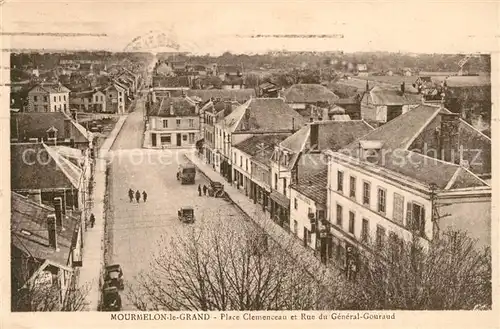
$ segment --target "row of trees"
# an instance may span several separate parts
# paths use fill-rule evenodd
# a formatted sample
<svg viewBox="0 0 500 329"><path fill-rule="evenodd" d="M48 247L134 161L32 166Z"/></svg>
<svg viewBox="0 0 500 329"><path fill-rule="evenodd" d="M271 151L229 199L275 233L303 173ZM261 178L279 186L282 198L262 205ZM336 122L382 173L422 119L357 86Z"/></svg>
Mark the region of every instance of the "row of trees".
<svg viewBox="0 0 500 329"><path fill-rule="evenodd" d="M149 270L137 276L137 283L132 287L129 298L141 310L197 310L202 311L219 310L289 310L344 309L373 310L377 309L430 310L473 309L478 305L491 308L491 255L489 250L478 251L474 243L466 234L450 232L452 238L436 242L429 250L425 250L416 243L402 243L396 240L388 242L383 253L361 255L362 268L355 280L348 280L341 274L333 276L322 275L319 268L300 266L305 260L296 255L292 257L283 250L288 248L264 237L259 229L246 227L237 229L221 222L214 226L195 226L185 235L178 235L171 239L164 239L159 242L160 251L155 257Z"/></svg>

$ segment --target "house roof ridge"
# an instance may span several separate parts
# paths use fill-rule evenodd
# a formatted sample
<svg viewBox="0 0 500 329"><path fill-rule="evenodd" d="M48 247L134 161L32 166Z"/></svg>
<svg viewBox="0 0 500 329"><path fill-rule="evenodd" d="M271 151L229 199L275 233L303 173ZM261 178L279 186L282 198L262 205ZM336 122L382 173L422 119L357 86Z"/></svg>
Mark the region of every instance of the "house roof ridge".
<svg viewBox="0 0 500 329"><path fill-rule="evenodd" d="M447 184L444 189L446 190L450 190L453 185L456 181L456 180L461 172L462 171L462 167L459 166L455 172L452 176Z"/></svg>
<svg viewBox="0 0 500 329"><path fill-rule="evenodd" d="M44 148L51 157L56 163L59 168L64 174L75 188L79 189L79 185L78 183L71 175L67 170L68 167L71 170L76 174L80 176L82 174L81 169L77 167L72 163L66 159L58 152L45 144L46 143L42 143L42 144Z"/></svg>
<svg viewBox="0 0 500 329"><path fill-rule="evenodd" d="M466 124L468 127L473 129L473 130L481 135L481 137L483 137L487 139L491 142L491 138L486 135L470 124L466 121L461 118L460 117L460 121Z"/></svg>
<svg viewBox="0 0 500 329"><path fill-rule="evenodd" d="M410 138L406 145L404 149L408 150L408 149L411 145L431 122L436 118L439 113L441 109L439 108L440 109L436 109L435 113L431 115L429 119L421 126L414 136ZM411 111L413 110L409 110L407 113Z"/></svg>

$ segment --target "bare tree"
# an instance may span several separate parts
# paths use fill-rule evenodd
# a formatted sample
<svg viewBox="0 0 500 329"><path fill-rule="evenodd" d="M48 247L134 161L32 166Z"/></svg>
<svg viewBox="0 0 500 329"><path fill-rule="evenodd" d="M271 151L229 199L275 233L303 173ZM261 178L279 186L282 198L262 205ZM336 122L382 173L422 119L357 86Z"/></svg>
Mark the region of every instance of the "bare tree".
<svg viewBox="0 0 500 329"><path fill-rule="evenodd" d="M480 249L476 247L475 241L462 232L448 231L437 241L433 241L429 247L424 247L417 242L405 243L394 237L390 237L383 248L379 253L362 257L363 267L357 282L360 286L354 307L360 309L394 309L417 310L441 310L478 309L491 308L492 296L491 273L491 253L489 248Z"/></svg>
<svg viewBox="0 0 500 329"><path fill-rule="evenodd" d="M322 288L315 279L304 270L296 261L264 234L262 230L251 223L238 227L220 219L207 225L197 223L185 232L169 240L164 238L159 242L160 252L154 257L150 269L137 276L137 282L130 290L129 299L141 310L297 310L322 308Z"/></svg>

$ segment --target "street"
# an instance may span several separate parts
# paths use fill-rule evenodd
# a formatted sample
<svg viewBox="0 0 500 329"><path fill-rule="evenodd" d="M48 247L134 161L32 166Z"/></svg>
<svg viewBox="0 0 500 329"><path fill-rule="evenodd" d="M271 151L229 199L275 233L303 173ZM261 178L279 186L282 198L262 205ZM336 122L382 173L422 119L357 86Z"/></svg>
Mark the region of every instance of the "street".
<svg viewBox="0 0 500 329"><path fill-rule="evenodd" d="M108 217L108 238L110 251L107 260L108 264L116 263L122 266L125 279L125 290L122 295L124 311L136 309L126 300L127 288L141 270L147 270L152 257L157 249L157 240L163 236L168 238L187 225L180 222L177 217L177 210L183 206L193 206L198 223L217 217L227 218L236 223L243 219L242 213L222 199L198 196L197 185L209 184L201 175L197 173L195 185L182 185L176 179L176 172L179 162L186 162L183 153L191 150L158 150L140 149L142 138L143 123L142 108L138 107L135 112L130 114L114 144L111 152L110 191L110 213ZM141 198L140 203L129 201L128 192L129 188L147 192L148 198L145 204Z"/></svg>

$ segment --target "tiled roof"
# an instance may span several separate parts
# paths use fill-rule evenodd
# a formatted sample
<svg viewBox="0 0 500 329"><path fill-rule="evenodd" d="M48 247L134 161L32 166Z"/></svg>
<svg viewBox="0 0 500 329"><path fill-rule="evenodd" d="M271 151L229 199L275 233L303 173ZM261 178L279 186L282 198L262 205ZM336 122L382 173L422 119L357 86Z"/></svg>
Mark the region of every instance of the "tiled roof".
<svg viewBox="0 0 500 329"><path fill-rule="evenodd" d="M239 143L234 145L234 147L243 152L251 156L262 156L267 154L270 156L274 150L275 145L276 146L287 137L291 134L267 134L265 135L257 135L249 138Z"/></svg>
<svg viewBox="0 0 500 329"><path fill-rule="evenodd" d="M195 103L191 99L187 97L160 97L153 105L151 110L150 115L155 116L165 117L176 116L197 116ZM173 111L173 115L170 114L170 109L172 105Z"/></svg>
<svg viewBox="0 0 500 329"><path fill-rule="evenodd" d="M196 96L202 99L202 101L207 101L211 99L211 98L216 99L237 101L241 103L245 102L251 98L256 96L254 89L240 89L228 90L220 89L198 90L188 90L187 93L188 96Z"/></svg>
<svg viewBox="0 0 500 329"><path fill-rule="evenodd" d="M11 241L14 246L20 250L40 260L50 260L65 267L68 263L70 253L75 242L74 238L79 226L79 221L78 216L68 215L63 220L63 226L64 230L58 229L57 237L58 251L49 246L49 242L47 222L47 216L56 213L53 208L43 205L38 204L28 198L15 193L11 193L11 232L12 236Z"/></svg>
<svg viewBox="0 0 500 329"><path fill-rule="evenodd" d="M309 103L324 102L335 103L339 98L337 95L324 86L317 84L296 84L285 90L283 95L287 103Z"/></svg>
<svg viewBox="0 0 500 329"><path fill-rule="evenodd" d="M47 130L52 127L57 129L56 137L59 139L69 138L70 137L65 135L65 121L70 123L75 126L82 138L89 140L89 135L84 127L76 127L77 125L69 116L62 112L51 112L47 113L29 112L31 113L23 112L21 113L16 113L11 115L11 138L16 138L20 141L26 141L30 138L47 138Z"/></svg>
<svg viewBox="0 0 500 329"><path fill-rule="evenodd" d="M373 141L381 141L382 147L379 156L370 162L425 184L435 183L443 190L453 178L457 181L451 186L471 187L486 186L485 182L480 179L469 170L463 169L455 175L460 166L456 164L438 160L424 154L417 153L414 149L420 149L418 144L425 143L432 148L434 136L426 138L423 134L427 127L434 127L439 113L451 113L445 109L424 105L420 105L371 132L345 147L341 152L359 159L359 144L360 140ZM461 121L458 129L465 133L459 133L460 139L460 145L470 145L479 141L478 149L482 149L488 146L488 138ZM469 132L467 136L465 130Z"/></svg>
<svg viewBox="0 0 500 329"><path fill-rule="evenodd" d="M46 189L55 188L81 188L80 184L80 180L82 176L82 170L56 151L43 144L37 143L25 143L21 144L11 144L11 186L12 190Z"/></svg>
<svg viewBox="0 0 500 329"><path fill-rule="evenodd" d="M269 131L267 132L286 130L299 129L305 122L304 118L285 103L283 99L273 98L253 98L243 105L244 109L244 113L236 128L236 131L245 131L260 132Z"/></svg>
<svg viewBox="0 0 500 329"><path fill-rule="evenodd" d="M48 83L50 84L44 83L43 83L34 87L33 89L37 87L41 87L43 90L49 93L69 93L70 91L68 88L61 84L53 83Z"/></svg>
<svg viewBox="0 0 500 329"><path fill-rule="evenodd" d="M441 111L440 108L426 105L419 105L419 106L393 119L377 129L374 130L362 138L368 140L379 140L384 141L384 148L389 149L406 148L406 145L413 140L420 131Z"/></svg>
<svg viewBox="0 0 500 329"><path fill-rule="evenodd" d="M304 126L289 137L283 141L280 145L280 146L285 148L293 152L298 152L302 151L309 136L310 128L308 124Z"/></svg>
<svg viewBox="0 0 500 329"><path fill-rule="evenodd" d="M327 189L328 169L325 164L322 169L318 172L307 174L299 178L298 184L292 184L291 187L303 195L314 201L319 204L323 205L327 205Z"/></svg>
<svg viewBox="0 0 500 329"><path fill-rule="evenodd" d="M167 88L190 87L190 81L188 76L180 76L168 77L154 76L153 79L153 87L163 87Z"/></svg>
<svg viewBox="0 0 500 329"><path fill-rule="evenodd" d="M402 94L399 89L393 88L383 88L379 86L374 86L367 95L371 98L370 103L376 105L399 105L414 104L418 104L422 103L421 95L418 95L407 93ZM364 101L361 104L363 105Z"/></svg>

